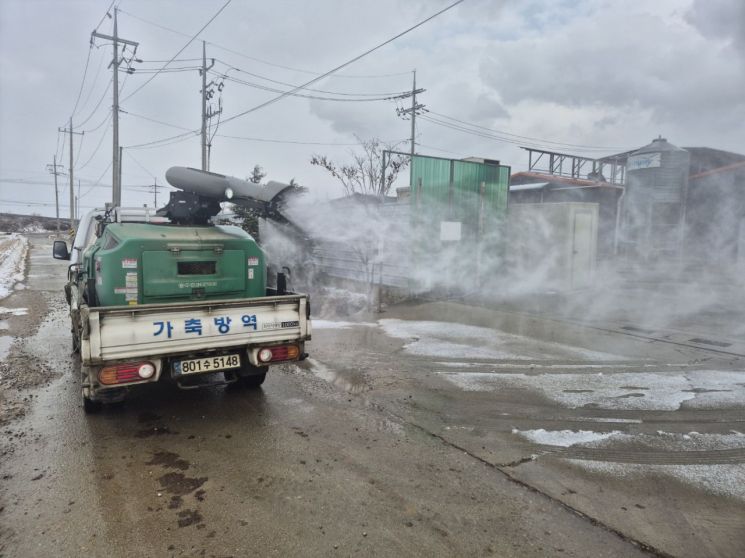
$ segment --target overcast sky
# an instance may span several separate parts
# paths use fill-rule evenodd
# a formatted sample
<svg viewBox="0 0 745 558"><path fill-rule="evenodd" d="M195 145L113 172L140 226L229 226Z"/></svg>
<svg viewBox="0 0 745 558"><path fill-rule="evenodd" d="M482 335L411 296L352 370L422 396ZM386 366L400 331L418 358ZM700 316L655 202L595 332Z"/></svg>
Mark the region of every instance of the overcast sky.
<svg viewBox="0 0 745 558"><path fill-rule="evenodd" d="M256 163L265 168L267 178L286 182L293 178L320 196L336 197L343 192L333 179L308 161L317 152L344 162L358 138L377 137L392 144L408 139L411 124L395 114L408 100L358 101L410 90L414 68L429 118L464 127L448 117L483 128L470 128L511 142L457 130L423 118L417 121L417 152L446 157L478 156L497 159L517 170L525 169L528 160L518 145L528 143L555 150L597 156L639 147L661 134L678 146L705 146L745 153L745 3L741 0L466 0L463 4L313 86L308 95L353 101L290 97L219 126L212 148L211 170L245 178ZM165 171L172 165L200 166L200 139L195 135L170 145L135 146L200 128L200 78L196 68L204 39L216 72L246 83L227 80L211 101L216 106L221 95L224 118L240 113L278 95L255 86L286 90L331 69L395 35L451 3L438 0L234 1L168 66L181 71L157 74L147 73L171 59L223 5L226 0L119 0L119 36L139 43L135 74L121 77L120 143L126 148L123 163L123 204L153 203L143 186L165 182ZM111 46L101 39L90 49L90 32L112 33L112 20L104 16L112 0L0 0L0 212L54 214L54 187L45 167L57 153L66 172L69 164L68 143L56 132L73 116L73 127L86 133L74 138L75 178L79 177L82 209L110 200L112 147L110 117ZM68 215L67 177L61 177L62 216ZM569 145L604 148L584 152Z"/></svg>

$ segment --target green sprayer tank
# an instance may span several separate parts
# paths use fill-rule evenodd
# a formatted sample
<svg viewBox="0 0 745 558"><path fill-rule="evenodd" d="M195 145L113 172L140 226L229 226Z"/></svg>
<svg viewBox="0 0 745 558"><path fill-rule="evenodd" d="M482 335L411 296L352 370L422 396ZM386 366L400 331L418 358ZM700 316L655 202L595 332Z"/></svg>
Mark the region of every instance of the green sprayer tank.
<svg viewBox="0 0 745 558"><path fill-rule="evenodd" d="M85 253L83 265L87 272L90 290L95 284L96 306L115 306L200 300L260 297L266 295L266 269L264 253L251 236L236 226L188 226L167 224L113 223L106 226L102 235Z"/></svg>

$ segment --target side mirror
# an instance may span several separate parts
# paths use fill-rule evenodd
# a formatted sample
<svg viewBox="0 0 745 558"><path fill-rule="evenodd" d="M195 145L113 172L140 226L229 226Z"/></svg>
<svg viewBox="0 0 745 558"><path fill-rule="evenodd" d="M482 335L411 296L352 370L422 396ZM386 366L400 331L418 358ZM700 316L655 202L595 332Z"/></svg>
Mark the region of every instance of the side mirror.
<svg viewBox="0 0 745 558"><path fill-rule="evenodd" d="M66 260L70 260L70 254L68 250L67 245L64 241L60 240L55 240L53 244L53 256L55 259Z"/></svg>

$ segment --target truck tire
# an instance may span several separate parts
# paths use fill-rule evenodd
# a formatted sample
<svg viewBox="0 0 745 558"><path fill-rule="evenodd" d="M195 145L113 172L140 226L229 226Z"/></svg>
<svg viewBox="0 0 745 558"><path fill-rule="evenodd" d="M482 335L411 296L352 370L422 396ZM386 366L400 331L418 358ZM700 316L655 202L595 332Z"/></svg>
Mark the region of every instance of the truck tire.
<svg viewBox="0 0 745 558"><path fill-rule="evenodd" d="M259 374L255 374L241 377L240 382L244 388L251 389L256 389L260 387L264 382L266 377L266 372Z"/></svg>
<svg viewBox="0 0 745 558"><path fill-rule="evenodd" d="M80 351L80 338L78 334L77 335L77 330L76 330L73 325L73 328L71 332L72 342L72 352L77 355Z"/></svg>
<svg viewBox="0 0 745 558"><path fill-rule="evenodd" d="M95 414L99 412L102 408L102 404L100 401L96 401L92 400L84 395L83 396L83 406L85 414Z"/></svg>

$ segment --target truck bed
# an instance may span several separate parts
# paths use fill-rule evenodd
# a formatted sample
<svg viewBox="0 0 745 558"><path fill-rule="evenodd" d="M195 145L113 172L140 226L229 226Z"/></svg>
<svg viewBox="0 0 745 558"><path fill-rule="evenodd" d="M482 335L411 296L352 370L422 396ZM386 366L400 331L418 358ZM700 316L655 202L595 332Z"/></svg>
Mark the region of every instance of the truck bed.
<svg viewBox="0 0 745 558"><path fill-rule="evenodd" d="M304 341L310 339L311 329L307 295L291 294L287 295L213 301L90 308L86 306L81 307L81 317L88 330L82 333L81 356L84 364L95 364L122 359L181 354L246 345L291 341Z"/></svg>

